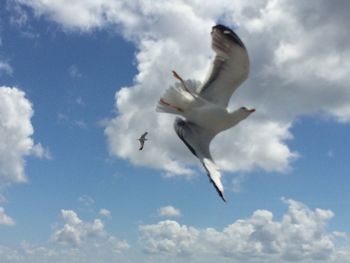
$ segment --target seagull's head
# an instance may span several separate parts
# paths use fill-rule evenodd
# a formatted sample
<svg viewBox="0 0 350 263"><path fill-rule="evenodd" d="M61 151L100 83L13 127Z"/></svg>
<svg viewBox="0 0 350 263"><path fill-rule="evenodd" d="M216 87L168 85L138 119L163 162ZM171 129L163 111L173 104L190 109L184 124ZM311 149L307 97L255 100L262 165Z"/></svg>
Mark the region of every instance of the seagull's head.
<svg viewBox="0 0 350 263"><path fill-rule="evenodd" d="M246 107L242 107L238 109L239 114L241 115L243 119L247 117L252 113L256 111L254 108L250 109L249 109Z"/></svg>
<svg viewBox="0 0 350 263"><path fill-rule="evenodd" d="M254 112L256 110L254 109L249 109L246 107L240 107L239 110L240 111L243 113L250 114Z"/></svg>
<svg viewBox="0 0 350 263"><path fill-rule="evenodd" d="M230 113L229 116L230 116L229 119L228 123L230 124L230 128L231 127L237 124L241 121L247 118L251 113L255 112L255 109L249 109L245 107L241 107L236 110Z"/></svg>

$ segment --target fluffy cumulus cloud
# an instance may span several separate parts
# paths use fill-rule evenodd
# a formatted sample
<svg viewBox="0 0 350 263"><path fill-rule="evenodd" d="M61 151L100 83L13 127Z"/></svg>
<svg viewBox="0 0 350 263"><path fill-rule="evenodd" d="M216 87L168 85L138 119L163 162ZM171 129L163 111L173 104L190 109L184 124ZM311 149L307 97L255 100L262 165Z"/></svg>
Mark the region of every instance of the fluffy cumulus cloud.
<svg viewBox="0 0 350 263"><path fill-rule="evenodd" d="M5 209L4 208L0 206L0 225L2 225L11 226L15 224L15 221L9 216L5 213Z"/></svg>
<svg viewBox="0 0 350 263"><path fill-rule="evenodd" d="M349 78L348 72L350 59L349 36L343 29L343 25L350 23L347 11L350 7L349 1L339 0L332 2L324 0L299 1L291 3L286 0L233 1L223 0L206 3L194 0L188 1L111 1L107 0L91 1L73 1L67 6L64 0L52 2L41 0L16 0L16 2L31 7L37 16L43 16L60 24L64 30L90 31L97 28L116 26L126 39L133 41L137 48L136 63L138 71L132 86L119 88L115 96L115 104L117 115L109 121L105 130L110 150L113 155L129 160L135 164L150 166L164 170L169 174L193 174L193 170L186 164L194 164L195 160L181 143L172 130L173 116L155 113L155 105L163 91L174 82L170 73L175 68L183 77L204 81L213 55L210 46L210 28L219 21L233 27L245 42L249 52L251 61L251 76L236 93L230 104L230 110L243 105L256 108L257 112L237 127L221 134L212 143L213 154L220 167L227 171L247 171L258 168L270 171L286 171L298 154L287 146L288 140L292 139L290 129L298 116L314 114L329 115L337 121L350 122L350 94L347 85ZM147 154L140 154L135 141L144 131L148 131L150 147L146 147Z"/></svg>
<svg viewBox="0 0 350 263"><path fill-rule="evenodd" d="M95 219L91 222L86 222L79 218L75 211L71 210L66 210L62 209L61 214L64 224L62 228L55 230L51 237L51 240L56 243L64 244L75 247L80 247L87 244L93 244L98 247L103 246L109 247L113 251L118 253L123 251L129 248L129 244L124 240L120 240L114 236L107 233L105 229L105 225L101 219Z"/></svg>
<svg viewBox="0 0 350 263"><path fill-rule="evenodd" d="M61 210L61 214L63 222L63 226L56 224L50 239L47 243L39 244L31 243L23 240L19 245L0 245L0 254L1 262L8 263L21 263L26 262L51 263L68 262L66 263L81 262L91 263L98 262L128 262L128 255L126 254L130 246L127 241L119 239L113 235L109 234L105 228L105 225L101 219L96 219L91 222L87 222L80 218L74 210ZM1 225L2 211L0 206L0 227Z"/></svg>
<svg viewBox="0 0 350 263"><path fill-rule="evenodd" d="M62 217L65 222L63 228L56 231L55 232L52 237L52 240L57 242L66 243L76 246L80 245L82 241L90 237L98 236L102 234L104 229L104 226L101 220L96 219L91 223L84 223L73 210L61 210Z"/></svg>
<svg viewBox="0 0 350 263"><path fill-rule="evenodd" d="M158 215L164 217L177 217L181 216L181 211L178 209L172 206L165 206L158 209Z"/></svg>
<svg viewBox="0 0 350 263"><path fill-rule="evenodd" d="M31 118L33 114L33 110L31 102L26 98L24 92L16 88L2 86L0 89L0 151L0 188L12 183L25 182L27 179L24 171L25 165L24 157L31 155L42 157L49 157L49 152L39 143L35 145L32 136L34 132L31 122Z"/></svg>
<svg viewBox="0 0 350 263"><path fill-rule="evenodd" d="M327 223L334 215L332 211L317 208L313 211L302 203L289 199L282 199L288 206L288 210L280 220L274 219L272 212L265 210L257 210L249 218L237 220L220 231L213 228L199 229L190 226L182 225L175 221L167 220L151 225L143 225L139 227L141 243L145 252L149 254L176 256L186 256L198 258L204 258L214 256L228 262L348 262L344 257L347 248L336 246L342 238L340 233L327 232L326 227Z"/></svg>

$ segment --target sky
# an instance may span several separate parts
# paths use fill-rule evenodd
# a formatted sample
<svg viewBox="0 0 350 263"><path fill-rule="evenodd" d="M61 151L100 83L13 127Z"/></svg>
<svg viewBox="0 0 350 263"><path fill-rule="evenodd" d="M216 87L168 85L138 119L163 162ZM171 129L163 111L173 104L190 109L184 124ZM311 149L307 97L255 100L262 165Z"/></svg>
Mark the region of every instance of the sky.
<svg viewBox="0 0 350 263"><path fill-rule="evenodd" d="M37 262L97 263L116 262L248 262L350 263L350 194L348 190L350 166L348 159L350 111L350 35L348 30L350 2L346 0L312 0L308 1L274 0L160 1L66 0L2 0L0 6L0 263ZM229 104L230 111L242 106L255 108L256 112L237 126L218 135L210 145L213 156L222 173L227 204L219 198L198 161L175 134L172 126L175 116L156 112L156 104L165 89L176 82L170 71L175 70L184 78L204 82L215 54L210 47L210 28L219 22L235 30L247 47L251 65L250 76L235 93ZM137 138L147 130L149 134L144 149L140 152Z"/></svg>

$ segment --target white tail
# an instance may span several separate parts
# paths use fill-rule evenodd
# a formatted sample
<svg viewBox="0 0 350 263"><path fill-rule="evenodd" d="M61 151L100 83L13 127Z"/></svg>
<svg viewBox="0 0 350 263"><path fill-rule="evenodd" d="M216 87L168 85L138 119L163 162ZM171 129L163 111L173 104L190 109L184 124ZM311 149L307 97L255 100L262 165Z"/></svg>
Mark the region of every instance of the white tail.
<svg viewBox="0 0 350 263"><path fill-rule="evenodd" d="M165 92L164 94L159 101L156 109L158 112L162 112L175 114L179 114L182 112L186 111L190 105L194 100L194 97L188 92L182 88L178 86L170 86Z"/></svg>

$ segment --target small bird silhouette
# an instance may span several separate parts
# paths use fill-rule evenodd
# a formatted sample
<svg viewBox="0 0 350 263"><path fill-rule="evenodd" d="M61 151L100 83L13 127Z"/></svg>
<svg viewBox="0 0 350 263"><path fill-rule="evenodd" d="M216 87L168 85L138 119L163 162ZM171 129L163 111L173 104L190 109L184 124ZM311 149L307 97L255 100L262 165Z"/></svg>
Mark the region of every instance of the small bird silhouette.
<svg viewBox="0 0 350 263"><path fill-rule="evenodd" d="M149 133L147 132L146 132L142 135L141 136L139 139L136 140L139 140L140 144L140 146L139 150L142 150L144 146L145 141L149 140L146 138L146 135Z"/></svg>

